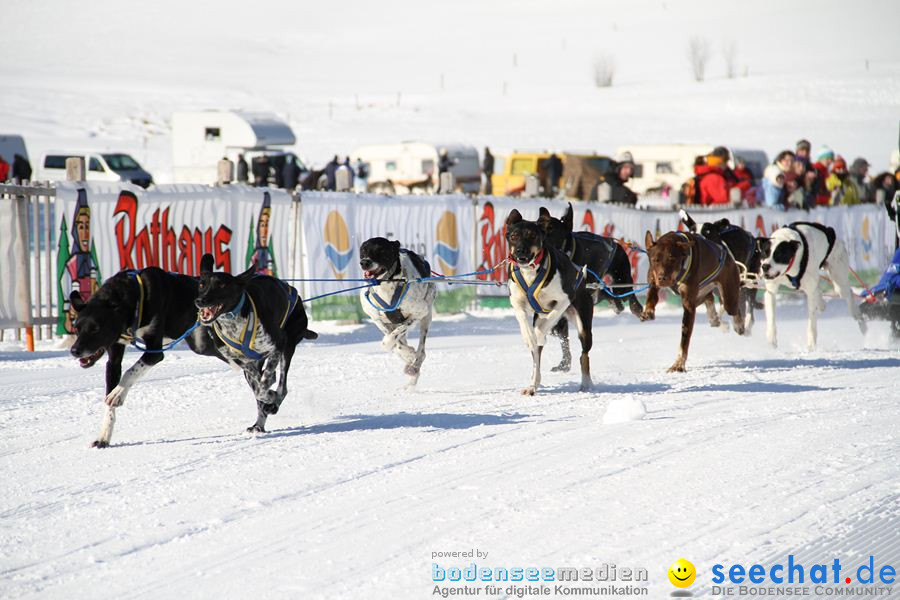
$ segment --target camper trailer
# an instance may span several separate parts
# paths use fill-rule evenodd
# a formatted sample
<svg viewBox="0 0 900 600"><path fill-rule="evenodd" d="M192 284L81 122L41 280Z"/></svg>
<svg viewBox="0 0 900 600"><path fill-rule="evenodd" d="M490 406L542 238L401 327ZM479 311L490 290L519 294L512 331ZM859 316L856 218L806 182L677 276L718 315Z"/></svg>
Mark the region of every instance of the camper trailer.
<svg viewBox="0 0 900 600"><path fill-rule="evenodd" d="M210 110L206 111L174 113L172 118L173 178L175 183L197 183L212 184L217 181L217 163L224 157L236 162L239 154L243 154L249 164L252 158L261 154L272 154L278 156L289 154L287 147L295 144L296 139L289 125L273 114L255 112Z"/></svg>
<svg viewBox="0 0 900 600"><path fill-rule="evenodd" d="M420 142L405 142L397 144L374 145L359 147L351 155L352 161L359 159L368 165L368 190L377 193L434 193L438 187L438 165L441 150L446 150L451 162L450 170L454 175L458 191L465 193L478 193L481 183L478 151L474 147L455 144L435 144Z"/></svg>
<svg viewBox="0 0 900 600"><path fill-rule="evenodd" d="M624 146L617 149L616 154L630 152L635 163L635 170L628 186L639 195L657 191L666 185L676 190L688 179L694 175L693 165L696 157L708 155L714 149L713 145L695 144L668 144L664 145L638 145ZM729 148L731 156L730 166L734 167L734 157L742 158L757 180L762 177L762 173L768 163L767 155L764 151L756 149Z"/></svg>

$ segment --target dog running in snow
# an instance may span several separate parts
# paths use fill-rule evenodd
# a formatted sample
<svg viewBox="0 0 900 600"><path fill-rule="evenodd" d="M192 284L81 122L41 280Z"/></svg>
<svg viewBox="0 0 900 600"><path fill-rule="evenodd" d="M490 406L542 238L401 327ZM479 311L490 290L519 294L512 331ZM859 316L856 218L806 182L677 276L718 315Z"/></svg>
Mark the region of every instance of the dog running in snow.
<svg viewBox="0 0 900 600"><path fill-rule="evenodd" d="M566 212L561 219L554 218L546 208L541 207L537 222L544 231L546 243L565 253L576 266L584 266L601 277L609 275L614 283L613 294L624 295L633 291L633 283L630 261L626 252L616 240L588 232L573 232L574 215L570 202ZM558 336L561 341L563 355L560 363L551 371L568 371L571 365L571 354L568 336L568 320L563 316L552 330L553 335ZM592 294L594 304L603 299L608 299L617 315L624 310L622 300L603 289L587 291ZM636 317L640 316L643 308L636 296L632 293L628 297L629 308ZM587 280L593 284L593 278L589 276Z"/></svg>
<svg viewBox="0 0 900 600"><path fill-rule="evenodd" d="M592 346L591 322L595 297L585 288L585 269L579 270L566 254L545 242L544 231L538 223L524 220L518 210L512 209L506 221L506 239L509 249L509 279L510 301L521 329L522 336L532 355L533 367L531 382L521 393L533 396L539 388L541 379L540 366L541 356L547 333L553 328L564 314L575 320L582 348L581 363L581 390L585 391L591 388L589 353Z"/></svg>
<svg viewBox="0 0 900 600"><path fill-rule="evenodd" d="M293 287L275 277L255 274L253 267L236 276L221 272L213 272L214 260L212 254L205 254L201 260L199 292L195 302L200 322L208 328L218 351L230 364L241 369L256 399L258 413L256 422L248 428L248 432L264 432L268 415L277 413L287 393L287 376L296 346L303 340L314 340L319 336L308 328L308 318L298 293Z"/></svg>
<svg viewBox="0 0 900 600"><path fill-rule="evenodd" d="M803 291L807 298L808 317L807 348L812 350L817 344L817 313L824 311L825 305L819 285L819 270L824 269L831 279L837 292L847 303L851 314L857 321L861 332L865 333L866 325L853 298L849 280L850 273L849 258L843 242L837 238L834 229L817 223L794 222L773 232L770 238L760 238L761 272L765 282L764 304L767 323L767 339L772 346L777 346L775 314L775 296L780 285Z"/></svg>
<svg viewBox="0 0 900 600"><path fill-rule="evenodd" d="M666 233L655 242L648 230L645 235L645 244L650 264L648 272L649 291L641 320L655 319L655 308L658 301L660 288L669 287L681 297L683 309L682 329L679 355L667 372L684 372L697 306L705 301L711 325L719 326L712 292L718 288L726 313L731 316L734 330L740 335L744 334L744 321L740 301L740 276L738 267L724 247L694 233L676 232Z"/></svg>
<svg viewBox="0 0 900 600"><path fill-rule="evenodd" d="M732 224L726 217L713 222L704 223L700 228L700 234L711 241L723 245L728 251L738 266L741 273L741 300L744 317L745 334L749 336L755 320L754 308L762 308L762 304L758 303L756 299L756 282L760 270L761 258L756 238L749 232L738 226ZM692 233L697 233L697 224L683 208L679 214L682 221ZM720 311L719 318L724 313Z"/></svg>
<svg viewBox="0 0 900 600"><path fill-rule="evenodd" d="M105 353L107 357L106 372L106 410L100 433L91 446L99 448L109 447L116 418L116 409L123 404L132 386L164 358L163 345L182 336L197 322L197 311L194 302L198 294L197 278L166 272L154 266L141 270L122 271L107 280L88 301L84 302L77 291L70 295L71 303L77 314L74 324L76 340L69 350L85 369L92 367ZM185 338L191 350L201 355L214 356L224 360L217 350L207 330L198 326ZM146 349L135 363L122 374L121 367L125 346L135 340L141 341Z"/></svg>
<svg viewBox="0 0 900 600"><path fill-rule="evenodd" d="M405 363L404 373L408 376L407 388L416 385L425 356L425 343L432 318L436 287L433 282L413 283L417 279L431 276L431 268L427 261L415 252L402 248L400 242L388 240L382 237L375 237L365 241L359 248L359 263L366 279L378 280L379 284L360 290L360 298L363 310L383 334L382 346L385 350L396 353ZM419 339L415 351L407 342L408 331L418 323L419 329Z"/></svg>

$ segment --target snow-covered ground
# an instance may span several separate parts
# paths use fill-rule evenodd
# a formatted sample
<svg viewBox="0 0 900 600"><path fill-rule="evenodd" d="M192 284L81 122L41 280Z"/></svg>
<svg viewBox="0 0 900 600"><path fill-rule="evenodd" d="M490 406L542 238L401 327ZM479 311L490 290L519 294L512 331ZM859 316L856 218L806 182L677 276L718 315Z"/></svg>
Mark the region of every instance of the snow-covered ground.
<svg viewBox="0 0 900 600"><path fill-rule="evenodd" d="M441 317L434 323L418 391L403 393L400 361L380 350L375 327L319 324L321 339L298 348L289 380L289 396L264 435L249 436L240 432L254 420L255 407L242 377L219 362L176 350L133 390L119 416L111 449L88 449L102 418L102 364L86 371L59 349L23 354L8 341L0 359L0 598L432 598L432 562L447 566L598 566L608 563L648 569L651 598L669 594L665 570L679 556L698 566L697 586L708 586L713 563L744 562L798 551L827 533L842 532L874 509L879 520L851 551L896 566L900 561L897 519L900 356L882 321L863 338L841 304L832 301L819 325L820 348L811 354L800 350L806 335L801 303L781 305L780 349L768 348L760 322L749 339L711 329L700 314L685 374L665 374L676 353L681 316L671 307L650 324L603 309L594 324L593 392L579 393L577 373L549 373L560 354L554 339L545 355L545 390L531 399L517 392L529 377L530 359L509 311ZM636 419L635 403L646 406L644 419L603 424L608 405L619 401L614 411ZM433 551L488 551L487 559L432 559ZM810 562L832 558L813 553Z"/></svg>

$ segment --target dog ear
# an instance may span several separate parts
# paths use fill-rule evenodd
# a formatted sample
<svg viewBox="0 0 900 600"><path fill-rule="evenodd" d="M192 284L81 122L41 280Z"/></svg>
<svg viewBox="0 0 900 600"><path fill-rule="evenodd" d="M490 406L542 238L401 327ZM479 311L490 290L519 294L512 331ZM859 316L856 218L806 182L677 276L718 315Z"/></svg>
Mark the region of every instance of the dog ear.
<svg viewBox="0 0 900 600"><path fill-rule="evenodd" d="M652 233L648 230L647 229L645 236L645 250L649 250L654 244Z"/></svg>
<svg viewBox="0 0 900 600"><path fill-rule="evenodd" d="M761 256L768 256L771 244L769 238L763 237L755 237L756 246L757 250Z"/></svg>
<svg viewBox="0 0 900 600"><path fill-rule="evenodd" d="M574 216L574 212L571 203L568 203L568 207L566 211L561 220L569 232L573 231Z"/></svg>
<svg viewBox="0 0 900 600"><path fill-rule="evenodd" d="M80 312L86 304L78 291L72 291L69 296L70 303L72 307L76 312Z"/></svg>
<svg viewBox="0 0 900 600"><path fill-rule="evenodd" d="M214 266L214 258L212 254L207 253L203 255L200 264L200 274L211 274L213 270Z"/></svg>
<svg viewBox="0 0 900 600"><path fill-rule="evenodd" d="M506 220L506 225L511 225L519 222L523 220L521 214L517 209L512 209L508 216Z"/></svg>
<svg viewBox="0 0 900 600"><path fill-rule="evenodd" d="M251 265L248 269L236 276L239 281L244 284L256 275L256 265Z"/></svg>
<svg viewBox="0 0 900 600"><path fill-rule="evenodd" d="M717 224L721 229L730 225L730 221L726 218L721 218L717 223Z"/></svg>
<svg viewBox="0 0 900 600"><path fill-rule="evenodd" d="M391 242L395 249L399 251L401 247L401 243L398 241L393 241Z"/></svg>
<svg viewBox="0 0 900 600"><path fill-rule="evenodd" d="M541 206L539 210L539 219L547 219L551 218L551 215L549 211L546 207L542 206Z"/></svg>

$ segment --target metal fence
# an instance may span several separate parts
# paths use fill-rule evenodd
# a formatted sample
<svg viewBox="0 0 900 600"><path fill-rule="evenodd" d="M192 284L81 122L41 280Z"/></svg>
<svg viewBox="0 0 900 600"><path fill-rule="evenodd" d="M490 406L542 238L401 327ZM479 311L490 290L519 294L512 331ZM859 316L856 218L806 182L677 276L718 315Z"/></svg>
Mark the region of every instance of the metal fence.
<svg viewBox="0 0 900 600"><path fill-rule="evenodd" d="M14 206L24 210L27 215L26 238L25 243L7 252L4 257L4 268L20 275L12 280L26 288L13 291L24 297L29 307L24 313L20 310L0 320L0 342L12 336L16 340L25 339L28 350L34 350L34 340L49 339L53 336L53 325L56 321L54 295L52 286L55 256L55 233L53 229L54 200L56 192L52 184L44 182L25 182L19 185L0 184L0 210L12 212Z"/></svg>

